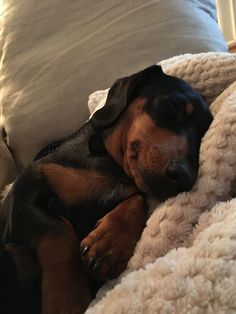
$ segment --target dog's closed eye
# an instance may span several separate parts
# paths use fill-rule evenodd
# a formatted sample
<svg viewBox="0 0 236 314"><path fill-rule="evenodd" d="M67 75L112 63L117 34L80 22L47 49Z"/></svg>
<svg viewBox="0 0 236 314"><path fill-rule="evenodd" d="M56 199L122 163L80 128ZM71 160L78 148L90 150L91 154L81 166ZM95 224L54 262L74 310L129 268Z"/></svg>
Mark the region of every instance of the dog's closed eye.
<svg viewBox="0 0 236 314"><path fill-rule="evenodd" d="M190 118L194 110L193 105L189 102L184 97L172 95L161 95L153 100L146 104L145 109L150 115L154 120L159 127L171 127L171 128L179 126Z"/></svg>

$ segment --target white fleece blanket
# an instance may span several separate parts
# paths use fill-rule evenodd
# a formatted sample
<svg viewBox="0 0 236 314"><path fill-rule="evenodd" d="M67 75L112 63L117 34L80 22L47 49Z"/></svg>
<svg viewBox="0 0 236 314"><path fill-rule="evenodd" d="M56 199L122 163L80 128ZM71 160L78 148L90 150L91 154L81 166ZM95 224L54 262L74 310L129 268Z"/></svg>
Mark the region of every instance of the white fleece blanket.
<svg viewBox="0 0 236 314"><path fill-rule="evenodd" d="M118 279L107 283L99 292L86 314L111 314L122 313L126 314L149 313L195 313L236 313L236 200L235 196L236 168L236 54L211 53L195 55L184 55L161 62L163 68L166 73L177 76L189 82L202 94L211 108L214 119L202 142L200 154L200 165L198 179L192 191L180 194L159 205L151 214L146 227L126 270ZM104 103L107 91L100 91L91 95L89 103L91 111Z"/></svg>

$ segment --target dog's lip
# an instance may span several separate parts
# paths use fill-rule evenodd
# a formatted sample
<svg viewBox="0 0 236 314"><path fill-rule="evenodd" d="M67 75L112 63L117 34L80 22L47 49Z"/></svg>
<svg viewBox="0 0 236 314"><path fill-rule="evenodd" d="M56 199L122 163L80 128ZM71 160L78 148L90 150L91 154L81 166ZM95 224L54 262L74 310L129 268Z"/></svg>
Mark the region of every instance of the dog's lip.
<svg viewBox="0 0 236 314"><path fill-rule="evenodd" d="M137 178L137 177L132 169L132 166L130 164L128 159L126 157L128 156L125 156L123 160L123 166L124 170L127 175L134 183L138 189L144 193L149 195L153 197L155 197L154 196L148 187L145 183L142 178Z"/></svg>
<svg viewBox="0 0 236 314"><path fill-rule="evenodd" d="M134 179L133 174L132 176L131 168L129 164L127 153L128 153L127 150L128 145L127 140L127 136L126 139L123 141L123 145L121 145L121 153L123 161L122 164L123 168L125 172L129 178Z"/></svg>
<svg viewBox="0 0 236 314"><path fill-rule="evenodd" d="M122 145L121 150L123 161L122 165L125 172L128 177L132 180L139 190L153 197L154 197L154 195L143 181L143 180L141 177L141 182L136 182L139 181L137 178L137 177L134 172L133 168L131 164L132 161L128 158L128 152L127 150L128 144L126 140L124 147Z"/></svg>
<svg viewBox="0 0 236 314"><path fill-rule="evenodd" d="M130 161L127 156L127 154L126 152L123 156L123 168L127 176L137 185L135 181L136 181L135 179L136 177L133 170L132 169L132 165L131 167Z"/></svg>
<svg viewBox="0 0 236 314"><path fill-rule="evenodd" d="M124 155L123 162L123 167L125 171L125 172L129 178L134 179L134 177L132 173L131 168L127 159L127 157L128 156Z"/></svg>
<svg viewBox="0 0 236 314"><path fill-rule="evenodd" d="M166 199L166 197L162 197L161 193L157 195L154 193L152 191L147 184L146 184L141 175L139 176L135 175L135 171L133 170L129 160L128 161L127 155L124 155L123 162L123 166L124 170L129 178L133 181L139 190L140 190L151 197L153 197L161 200L162 199ZM174 194L176 194L175 192Z"/></svg>

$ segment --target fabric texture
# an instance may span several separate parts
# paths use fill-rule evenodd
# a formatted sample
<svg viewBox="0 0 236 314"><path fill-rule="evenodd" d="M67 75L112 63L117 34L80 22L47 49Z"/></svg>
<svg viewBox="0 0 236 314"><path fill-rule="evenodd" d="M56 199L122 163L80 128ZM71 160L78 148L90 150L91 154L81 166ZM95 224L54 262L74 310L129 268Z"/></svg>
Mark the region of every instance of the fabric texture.
<svg viewBox="0 0 236 314"><path fill-rule="evenodd" d="M210 107L214 117L212 124L202 140L200 151L200 166L197 180L192 190L178 195L160 204L151 212L145 229L125 272L117 279L106 284L99 292L97 297L86 312L88 314L125 313L181 313L236 313L236 197L236 133L236 54L207 53L195 55L184 55L160 62L165 72L185 80L202 93ZM93 104L100 106L103 102L107 92L101 91L90 96L90 108L94 109Z"/></svg>
<svg viewBox="0 0 236 314"><path fill-rule="evenodd" d="M19 173L13 157L6 144L4 136L4 132L1 128L1 125L0 127L0 200L1 198L1 192L5 187L5 186L13 181Z"/></svg>
<svg viewBox="0 0 236 314"><path fill-rule="evenodd" d="M80 127L88 117L87 98L92 91L108 87L118 78L140 70L145 67L170 57L188 52L192 53L212 51L226 51L227 47L216 22L215 4L213 0L114 0L88 1L78 0L46 0L42 1L34 0L4 0L6 7L3 24L3 30L1 47L3 47L0 74L1 87L0 94L5 121L4 126L7 133L7 142L16 159L17 164L21 168L29 164L37 153L47 144L66 137Z"/></svg>

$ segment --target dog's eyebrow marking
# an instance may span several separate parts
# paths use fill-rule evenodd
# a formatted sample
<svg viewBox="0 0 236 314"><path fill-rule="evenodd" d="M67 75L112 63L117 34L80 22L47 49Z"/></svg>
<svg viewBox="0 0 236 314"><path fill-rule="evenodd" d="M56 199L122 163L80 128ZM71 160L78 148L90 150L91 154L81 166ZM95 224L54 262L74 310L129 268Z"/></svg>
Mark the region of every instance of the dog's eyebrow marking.
<svg viewBox="0 0 236 314"><path fill-rule="evenodd" d="M134 107L138 110L141 110L147 101L147 99L145 98L138 98L134 99L132 103L131 104L136 106Z"/></svg>
<svg viewBox="0 0 236 314"><path fill-rule="evenodd" d="M187 115L191 115L193 112L194 108L192 104L191 103L187 103L186 108L185 106L185 110L187 114Z"/></svg>

